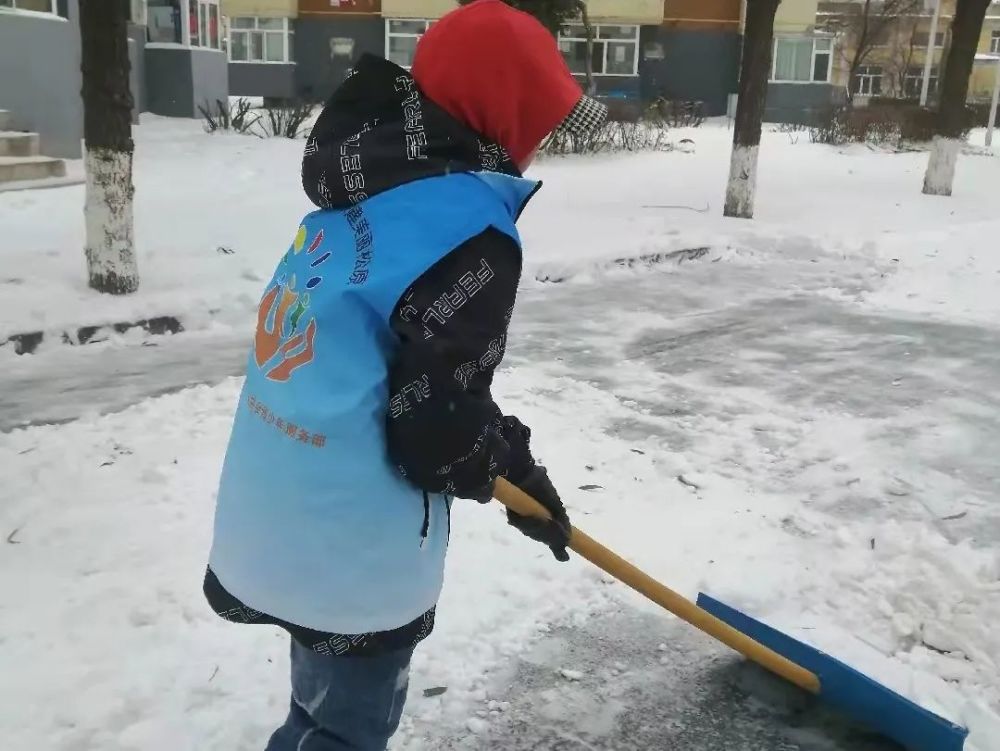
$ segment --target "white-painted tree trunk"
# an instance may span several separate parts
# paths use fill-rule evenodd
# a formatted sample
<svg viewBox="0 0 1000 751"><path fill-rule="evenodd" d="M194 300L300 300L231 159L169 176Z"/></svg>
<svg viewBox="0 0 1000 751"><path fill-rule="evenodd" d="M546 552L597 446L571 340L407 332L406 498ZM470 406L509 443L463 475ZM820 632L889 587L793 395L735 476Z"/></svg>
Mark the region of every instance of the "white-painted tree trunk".
<svg viewBox="0 0 1000 751"><path fill-rule="evenodd" d="M759 146L744 146L734 145L731 157L730 173L727 185L725 208L724 214L729 217L748 218L753 218Z"/></svg>
<svg viewBox="0 0 1000 751"><path fill-rule="evenodd" d="M133 210L132 153L102 148L87 150L85 154L86 187L85 206L86 243L85 248L90 286L102 292L123 294L135 291L138 287L139 277L133 241Z"/></svg>
<svg viewBox="0 0 1000 751"><path fill-rule="evenodd" d="M923 193L928 195L951 196L958 157L964 142L959 139L938 136L934 138L924 181Z"/></svg>

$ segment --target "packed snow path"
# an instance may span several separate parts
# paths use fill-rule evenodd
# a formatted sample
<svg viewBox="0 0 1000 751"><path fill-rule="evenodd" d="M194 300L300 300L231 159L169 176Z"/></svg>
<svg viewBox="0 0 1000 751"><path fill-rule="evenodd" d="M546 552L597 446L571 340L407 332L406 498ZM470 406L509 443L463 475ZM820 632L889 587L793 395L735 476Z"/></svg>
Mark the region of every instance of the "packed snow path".
<svg viewBox="0 0 1000 751"><path fill-rule="evenodd" d="M1000 443L1000 328L909 318L862 310L824 295L837 261L828 257L789 259L780 267L732 265L709 256L679 266L672 260L661 271L617 272L604 279L530 285L522 292L509 345L508 368L526 363L606 389L635 412L602 427L627 441L658 440L677 453L690 449L696 422L748 420L759 414L788 424L752 426L753 450L767 457L817 420L825 421L831 445L850 444L862 428L891 462L880 468L886 491L880 499L865 491L840 499L809 498L851 517L860 512L885 518L929 520L952 540L971 535L980 545L1000 540L1000 456L989 448ZM117 411L142 399L201 383L213 384L243 371L248 344L242 335L201 332L128 345L58 346L40 356L16 358L0 371L0 431L26 424L61 422L89 414ZM748 446L720 447L719 459L744 472L767 473L766 482L796 483L805 465L739 463ZM855 294L871 283L858 271L838 280L841 290ZM922 476L922 493L913 485Z"/></svg>
<svg viewBox="0 0 1000 751"><path fill-rule="evenodd" d="M539 457L550 466L577 524L684 593L702 588L810 630L823 623L857 634L890 660L882 673L964 722L963 697L999 707L996 571L986 559L999 538L1000 331L986 326L901 318L853 305L848 298L873 286L871 268L808 250L766 265L710 254L690 263L541 285L527 280L496 396L533 428ZM225 625L208 612L197 591L210 529L211 501L238 384L229 382L140 404L122 415L0 435L0 464L14 468L0 496L0 564L2 647L12 669L0 675L0 725L10 728L12 747L66 749L258 749L281 716L286 699L285 639L272 630ZM801 751L888 750L835 724L819 731L812 716L765 695L724 652L577 561L563 567L504 527L494 511L463 503L458 509L439 630L416 655L410 705L392 751L602 749L687 748ZM28 420L63 420L124 406L131 400L239 372L246 352L239 336L201 333L157 341L156 347L98 344L5 361L0 392Z"/></svg>
<svg viewBox="0 0 1000 751"><path fill-rule="evenodd" d="M900 751L898 746L834 715L817 702L751 664L743 662L683 624L663 616L624 609L575 627L558 628L523 655L507 673L497 678L490 700L464 727L435 746L443 751L651 751L655 750L720 751Z"/></svg>

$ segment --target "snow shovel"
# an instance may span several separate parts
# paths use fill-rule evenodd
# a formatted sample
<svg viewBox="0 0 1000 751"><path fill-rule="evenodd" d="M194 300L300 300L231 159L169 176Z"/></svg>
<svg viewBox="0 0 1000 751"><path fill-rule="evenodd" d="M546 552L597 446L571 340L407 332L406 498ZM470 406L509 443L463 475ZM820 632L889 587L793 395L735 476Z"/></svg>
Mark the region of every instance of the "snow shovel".
<svg viewBox="0 0 1000 751"><path fill-rule="evenodd" d="M609 574L675 615L770 671L822 700L861 724L879 732L910 751L961 751L969 731L927 710L826 654L766 625L731 607L702 593L696 604L658 582L578 529L573 528L569 548ZM522 516L550 518L548 512L530 496L500 477L493 494L508 509Z"/></svg>

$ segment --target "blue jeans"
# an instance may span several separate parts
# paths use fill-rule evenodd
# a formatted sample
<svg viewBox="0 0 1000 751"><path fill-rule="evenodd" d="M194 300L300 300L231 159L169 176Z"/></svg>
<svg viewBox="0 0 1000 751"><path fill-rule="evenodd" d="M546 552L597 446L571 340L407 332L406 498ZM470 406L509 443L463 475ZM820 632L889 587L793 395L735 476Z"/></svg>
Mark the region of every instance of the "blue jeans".
<svg viewBox="0 0 1000 751"><path fill-rule="evenodd" d="M291 650L291 707L285 723L273 734L265 751L385 751L388 741L398 727L406 697L412 648L373 657L336 657L319 654L299 644L293 638Z"/></svg>

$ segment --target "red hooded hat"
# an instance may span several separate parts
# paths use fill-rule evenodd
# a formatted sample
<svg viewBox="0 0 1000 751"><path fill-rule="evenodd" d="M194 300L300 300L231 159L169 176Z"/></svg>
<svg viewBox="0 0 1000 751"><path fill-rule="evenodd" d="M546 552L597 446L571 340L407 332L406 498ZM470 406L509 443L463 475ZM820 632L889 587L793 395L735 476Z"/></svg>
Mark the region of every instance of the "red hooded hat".
<svg viewBox="0 0 1000 751"><path fill-rule="evenodd" d="M553 130L562 125L577 129L599 126L607 113L604 106L585 96L566 64L551 33L534 17L510 7L500 0L477 0L444 16L430 27L417 46L411 72L419 87L426 96L468 127L504 147L515 164L521 165Z"/></svg>

